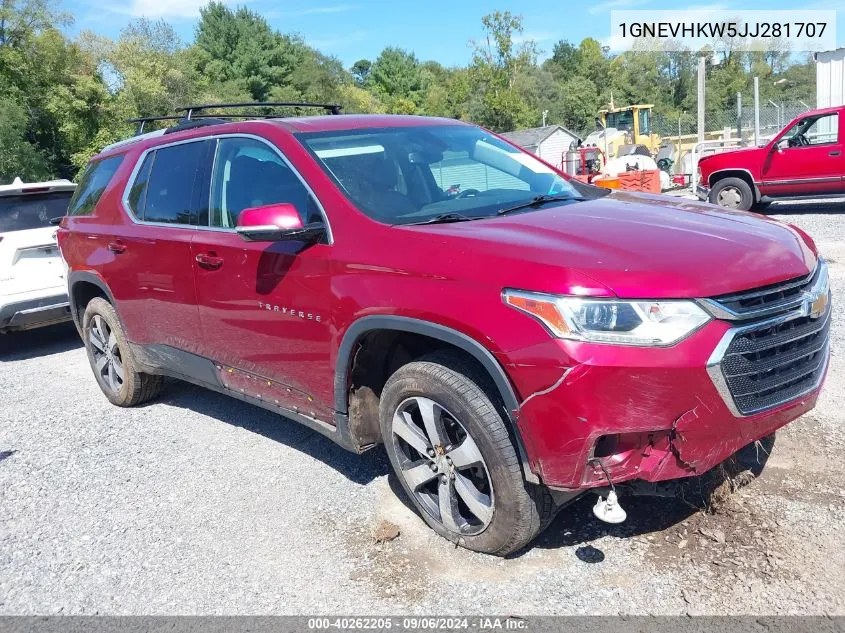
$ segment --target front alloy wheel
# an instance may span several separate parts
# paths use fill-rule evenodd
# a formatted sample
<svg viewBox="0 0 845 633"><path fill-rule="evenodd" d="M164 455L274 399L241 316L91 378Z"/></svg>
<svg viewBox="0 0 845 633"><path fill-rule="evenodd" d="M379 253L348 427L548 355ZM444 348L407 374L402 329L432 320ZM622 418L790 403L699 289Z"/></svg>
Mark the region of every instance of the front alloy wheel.
<svg viewBox="0 0 845 633"><path fill-rule="evenodd" d="M392 423L392 438L400 464L400 473L417 501L432 518L452 533L464 535L480 534L489 524L494 514L494 498L489 472L477 445L460 421L444 407L430 398L417 396L406 399L396 408Z"/></svg>
<svg viewBox="0 0 845 633"><path fill-rule="evenodd" d="M489 375L469 358L454 350L440 350L399 367L385 383L379 401L379 424L387 455L405 493L424 521L438 534L454 543L475 551L504 556L524 547L553 517L555 508L548 490L542 486L526 483L523 470Z"/></svg>

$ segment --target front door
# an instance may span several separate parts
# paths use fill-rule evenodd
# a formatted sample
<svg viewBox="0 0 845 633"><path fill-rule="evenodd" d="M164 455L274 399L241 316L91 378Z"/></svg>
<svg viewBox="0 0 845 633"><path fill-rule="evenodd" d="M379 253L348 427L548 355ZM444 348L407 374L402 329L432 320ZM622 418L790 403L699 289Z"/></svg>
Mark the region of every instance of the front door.
<svg viewBox="0 0 845 633"><path fill-rule="evenodd" d="M326 422L333 422L331 391L325 388L334 374L330 363L331 245L327 243L307 245L300 241L247 242L234 231L239 213L247 208L282 202L294 204L305 222L325 221L317 202L276 147L258 139L234 136L218 138L211 177L211 209L208 229L197 231L191 243L205 355L218 363L221 379L227 387Z"/></svg>
<svg viewBox="0 0 845 633"><path fill-rule="evenodd" d="M838 113L801 118L783 134L776 144L772 146L763 163L761 191L764 195L778 196L834 194L843 192L843 171L845 165Z"/></svg>

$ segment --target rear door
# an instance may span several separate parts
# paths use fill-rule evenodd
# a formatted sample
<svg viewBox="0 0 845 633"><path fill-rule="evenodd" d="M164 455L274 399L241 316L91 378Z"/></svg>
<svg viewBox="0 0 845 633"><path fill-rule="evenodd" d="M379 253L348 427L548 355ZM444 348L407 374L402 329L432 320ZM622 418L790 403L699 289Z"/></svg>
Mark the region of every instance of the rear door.
<svg viewBox="0 0 845 633"><path fill-rule="evenodd" d="M98 251L98 268L111 289L129 339L141 345L165 345L191 351L199 344L200 332L191 258L190 244L200 218L207 222L207 188L205 184L206 162L210 141L201 139L150 148L137 159L133 172L118 204L128 221L107 227Z"/></svg>
<svg viewBox="0 0 845 633"><path fill-rule="evenodd" d="M840 127L843 123L837 113L803 118L793 124L770 149L763 163L761 193L776 196L834 194L843 192L843 174L845 170L845 156L843 152L843 141Z"/></svg>
<svg viewBox="0 0 845 633"><path fill-rule="evenodd" d="M54 288L57 295L66 293L64 270L55 239L56 227L49 224L51 219L65 215L73 191L68 182L67 190L28 193L25 189L19 194L0 196L0 295L20 295L25 293L44 294Z"/></svg>

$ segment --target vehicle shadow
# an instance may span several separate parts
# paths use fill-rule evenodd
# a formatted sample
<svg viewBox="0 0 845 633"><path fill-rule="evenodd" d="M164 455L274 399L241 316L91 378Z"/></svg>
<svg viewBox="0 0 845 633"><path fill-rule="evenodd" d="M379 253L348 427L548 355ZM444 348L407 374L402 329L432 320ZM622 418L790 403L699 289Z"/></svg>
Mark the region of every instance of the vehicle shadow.
<svg viewBox="0 0 845 633"><path fill-rule="evenodd" d="M390 466L383 450L377 448L358 455L344 449L319 433L310 429L295 421L262 408L213 391L175 380L168 380L161 395L147 405L164 404L191 410L223 422L257 434L306 454L326 464L356 484L364 485L389 472Z"/></svg>
<svg viewBox="0 0 845 633"><path fill-rule="evenodd" d="M783 202L773 201L763 212L764 215L776 217L782 215L801 215L810 214L841 213L845 208L845 197L825 199L823 198L813 200L801 201Z"/></svg>
<svg viewBox="0 0 845 633"><path fill-rule="evenodd" d="M84 346L73 323L68 322L61 324L19 332L14 332L0 335L0 363L33 359L39 357L66 352Z"/></svg>

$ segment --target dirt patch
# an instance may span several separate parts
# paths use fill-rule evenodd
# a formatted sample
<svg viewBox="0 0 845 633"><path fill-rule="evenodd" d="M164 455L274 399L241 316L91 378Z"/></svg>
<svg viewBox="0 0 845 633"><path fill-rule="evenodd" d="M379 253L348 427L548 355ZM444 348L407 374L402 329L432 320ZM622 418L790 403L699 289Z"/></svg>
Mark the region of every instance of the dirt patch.
<svg viewBox="0 0 845 633"><path fill-rule="evenodd" d="M400 536L400 531L399 526L392 522L383 519L378 525L375 531L375 535L374 536L376 544L389 542L394 540Z"/></svg>

